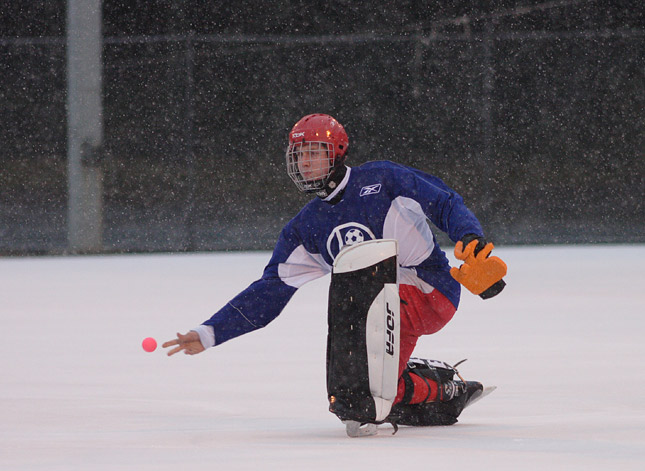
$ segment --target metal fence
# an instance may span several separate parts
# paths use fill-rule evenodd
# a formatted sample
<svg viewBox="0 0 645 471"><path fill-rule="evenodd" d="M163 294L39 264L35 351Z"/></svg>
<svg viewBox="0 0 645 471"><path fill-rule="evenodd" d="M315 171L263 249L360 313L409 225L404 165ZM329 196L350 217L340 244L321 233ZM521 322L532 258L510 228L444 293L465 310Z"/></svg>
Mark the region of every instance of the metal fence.
<svg viewBox="0 0 645 471"><path fill-rule="evenodd" d="M304 114L324 111L340 119L350 135L349 165L387 158L434 173L460 192L480 218L489 237L500 244L607 242L645 242L645 33L641 30L553 32L460 31L448 34L425 32L402 35L356 34L321 36L176 35L104 38L104 147L100 164L104 174L104 251L260 250L271 248L283 224L306 202L287 178L282 157L289 128ZM0 43L0 253L58 253L67 250L66 213L65 44L60 38L4 41Z"/></svg>

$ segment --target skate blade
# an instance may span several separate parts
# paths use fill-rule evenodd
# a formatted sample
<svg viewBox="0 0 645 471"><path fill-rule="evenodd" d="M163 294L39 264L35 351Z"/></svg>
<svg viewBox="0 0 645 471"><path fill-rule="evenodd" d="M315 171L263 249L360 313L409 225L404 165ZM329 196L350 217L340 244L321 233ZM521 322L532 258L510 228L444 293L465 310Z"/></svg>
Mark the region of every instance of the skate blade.
<svg viewBox="0 0 645 471"><path fill-rule="evenodd" d="M354 438L370 436L376 435L378 432L378 426L375 424L366 424L362 425L360 422L348 420L343 422L346 427L346 432L349 437Z"/></svg>
<svg viewBox="0 0 645 471"><path fill-rule="evenodd" d="M490 394L498 388L495 386L486 386L488 387L484 387L482 391L478 394L474 396L468 401L464 407L465 408L477 402L485 397Z"/></svg>

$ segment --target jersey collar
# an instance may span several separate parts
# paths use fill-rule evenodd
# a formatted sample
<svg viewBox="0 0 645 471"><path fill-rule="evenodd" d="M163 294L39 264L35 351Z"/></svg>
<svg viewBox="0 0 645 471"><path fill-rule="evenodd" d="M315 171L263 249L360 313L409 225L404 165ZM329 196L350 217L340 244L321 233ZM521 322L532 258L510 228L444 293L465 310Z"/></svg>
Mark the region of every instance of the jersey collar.
<svg viewBox="0 0 645 471"><path fill-rule="evenodd" d="M330 195L323 199L323 201L334 204L339 201L343 191L347 185L350 175L351 171L351 167L346 166L347 170L344 177L337 187Z"/></svg>

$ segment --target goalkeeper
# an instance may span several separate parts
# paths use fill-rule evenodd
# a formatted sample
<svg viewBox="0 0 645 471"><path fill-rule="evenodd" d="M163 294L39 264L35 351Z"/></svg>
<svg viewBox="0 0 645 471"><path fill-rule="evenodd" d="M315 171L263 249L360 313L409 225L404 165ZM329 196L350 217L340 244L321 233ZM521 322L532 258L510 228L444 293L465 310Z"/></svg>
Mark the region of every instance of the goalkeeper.
<svg viewBox="0 0 645 471"><path fill-rule="evenodd" d="M499 258L489 256L494 245L487 243L480 223L458 194L438 178L418 170L388 161L371 162L352 168L345 164L350 142L343 126L328 114L312 114L304 117L291 129L286 157L287 173L300 191L316 195L282 230L272 256L261 278L245 289L200 326L165 343L169 356L181 352L193 355L265 326L279 315L298 288L308 282L330 273L336 256L345 246L371 239L397 239L399 249L400 343L398 392L395 403L414 404L449 401L464 391L446 381L405 369L419 337L437 332L453 318L459 303L461 285L485 299L495 296L503 290L506 265ZM451 268L429 225L427 219L456 242L455 255L464 263L458 268Z"/></svg>

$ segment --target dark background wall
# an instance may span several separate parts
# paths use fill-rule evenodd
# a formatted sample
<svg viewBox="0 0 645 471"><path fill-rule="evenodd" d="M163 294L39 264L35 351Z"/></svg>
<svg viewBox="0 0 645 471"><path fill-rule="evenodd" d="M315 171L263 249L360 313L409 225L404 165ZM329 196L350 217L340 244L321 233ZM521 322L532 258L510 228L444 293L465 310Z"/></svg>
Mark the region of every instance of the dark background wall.
<svg viewBox="0 0 645 471"><path fill-rule="evenodd" d="M350 166L377 159L390 159L435 173L460 192L480 218L490 238L500 244L555 243L645 242L645 4L641 1L400 2L296 2L264 1L239 2L127 1L104 0L104 157L105 251L269 249L283 224L306 202L286 176L283 156L288 130L303 114L328 112L344 124L350 136ZM1 0L0 11L0 253L59 253L66 249L65 1L12 2Z"/></svg>

